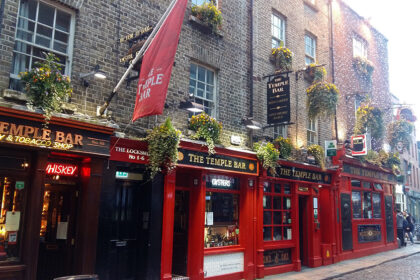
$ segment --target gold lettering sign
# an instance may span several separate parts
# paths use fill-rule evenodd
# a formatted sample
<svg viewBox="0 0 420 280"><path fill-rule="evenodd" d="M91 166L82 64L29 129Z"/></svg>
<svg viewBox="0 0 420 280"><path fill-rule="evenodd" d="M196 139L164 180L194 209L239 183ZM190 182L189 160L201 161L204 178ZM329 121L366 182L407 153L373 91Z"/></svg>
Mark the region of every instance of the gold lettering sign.
<svg viewBox="0 0 420 280"><path fill-rule="evenodd" d="M83 136L78 134L69 133L60 131L53 131L49 129L36 127L25 125L19 125L12 123L4 122L0 122L0 142L6 142L27 145L43 147L47 147L55 149L68 150L72 149L75 146L83 146Z"/></svg>
<svg viewBox="0 0 420 280"><path fill-rule="evenodd" d="M153 27L149 26L147 26L133 33L127 35L121 38L120 38L119 42L122 43L129 40L135 39L140 36L153 30Z"/></svg>

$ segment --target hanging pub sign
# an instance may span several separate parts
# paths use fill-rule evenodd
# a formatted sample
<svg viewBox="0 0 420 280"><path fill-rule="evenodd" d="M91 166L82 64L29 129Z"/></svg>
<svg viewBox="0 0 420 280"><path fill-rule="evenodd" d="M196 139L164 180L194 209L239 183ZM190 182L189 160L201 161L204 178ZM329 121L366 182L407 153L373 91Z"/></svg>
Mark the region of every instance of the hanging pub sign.
<svg viewBox="0 0 420 280"><path fill-rule="evenodd" d="M362 134L364 135L355 135L351 136L352 156L356 156L367 155L368 150L367 143L367 139L366 134Z"/></svg>
<svg viewBox="0 0 420 280"><path fill-rule="evenodd" d="M119 43L128 42L129 44L129 49L124 57L120 58L120 62L123 63L127 63L134 59L137 54L137 53L141 48L153 30L153 26L147 26L143 28L142 28L119 39Z"/></svg>
<svg viewBox="0 0 420 280"><path fill-rule="evenodd" d="M267 124L273 124L286 123L290 122L290 81L289 77L277 76L267 83Z"/></svg>
<svg viewBox="0 0 420 280"><path fill-rule="evenodd" d="M272 175L270 176L276 177L295 180L311 182L321 184L331 184L331 175L327 173L308 170L303 169L294 167L285 166L281 166L276 168L276 173L278 173L274 176Z"/></svg>
<svg viewBox="0 0 420 280"><path fill-rule="evenodd" d="M13 144L58 150L71 151L109 156L109 143L110 135L104 133L63 126L55 125L51 123L45 128L42 123L33 121L14 118L1 115L0 118L0 143Z"/></svg>
<svg viewBox="0 0 420 280"><path fill-rule="evenodd" d="M207 153L196 151L188 150L180 148L178 151L178 165L182 166L195 167L201 167L224 171L233 172L252 175L258 175L258 164L256 160L250 159L239 158L225 155L218 154L210 155ZM214 181L218 184L225 184L225 182L219 181Z"/></svg>

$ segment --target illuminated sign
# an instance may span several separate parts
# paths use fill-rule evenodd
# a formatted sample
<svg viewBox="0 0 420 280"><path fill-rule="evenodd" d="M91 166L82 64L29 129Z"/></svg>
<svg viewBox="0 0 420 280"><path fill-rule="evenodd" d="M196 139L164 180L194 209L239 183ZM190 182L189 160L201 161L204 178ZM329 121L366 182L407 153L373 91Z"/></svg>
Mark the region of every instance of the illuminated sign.
<svg viewBox="0 0 420 280"><path fill-rule="evenodd" d="M226 179L219 179L213 178L211 181L212 186L225 187L230 187L231 185L231 181Z"/></svg>
<svg viewBox="0 0 420 280"><path fill-rule="evenodd" d="M116 178L128 178L128 172L116 171Z"/></svg>
<svg viewBox="0 0 420 280"><path fill-rule="evenodd" d="M368 148L367 147L366 139L366 135L358 135L354 136L351 136L352 153L352 157L353 156L367 155Z"/></svg>
<svg viewBox="0 0 420 280"><path fill-rule="evenodd" d="M50 175L72 176L76 175L76 172L78 168L76 165L66 164L52 163L48 163L47 167L46 168L46 173Z"/></svg>

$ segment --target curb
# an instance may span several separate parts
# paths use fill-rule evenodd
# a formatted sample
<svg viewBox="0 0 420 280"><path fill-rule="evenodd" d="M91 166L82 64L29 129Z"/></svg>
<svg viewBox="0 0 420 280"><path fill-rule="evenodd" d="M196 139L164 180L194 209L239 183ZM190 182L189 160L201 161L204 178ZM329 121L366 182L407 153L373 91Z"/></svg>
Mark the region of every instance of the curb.
<svg viewBox="0 0 420 280"><path fill-rule="evenodd" d="M381 262L377 264L361 268L346 272L342 273L332 276L326 277L328 278L324 278L321 280L331 280L336 278L341 277L345 275L357 272L368 269L373 268L380 265L393 261L409 257L413 255L420 254L420 251L412 253L406 255L397 257Z"/></svg>

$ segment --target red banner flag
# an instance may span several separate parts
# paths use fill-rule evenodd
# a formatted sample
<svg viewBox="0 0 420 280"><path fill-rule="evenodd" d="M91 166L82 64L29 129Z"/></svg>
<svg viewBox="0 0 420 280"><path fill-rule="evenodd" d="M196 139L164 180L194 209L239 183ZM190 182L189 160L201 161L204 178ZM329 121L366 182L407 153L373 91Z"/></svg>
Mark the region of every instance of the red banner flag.
<svg viewBox="0 0 420 280"><path fill-rule="evenodd" d="M145 116L162 114L166 97L171 74L183 20L188 0L178 0L148 48L143 57L138 83L135 107L132 119L133 122L138 119Z"/></svg>

